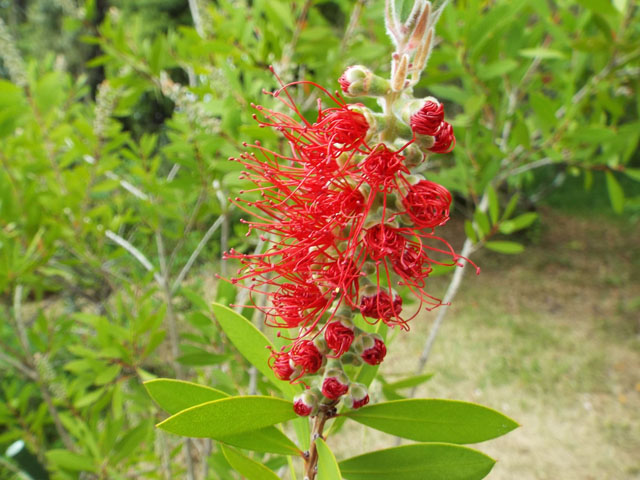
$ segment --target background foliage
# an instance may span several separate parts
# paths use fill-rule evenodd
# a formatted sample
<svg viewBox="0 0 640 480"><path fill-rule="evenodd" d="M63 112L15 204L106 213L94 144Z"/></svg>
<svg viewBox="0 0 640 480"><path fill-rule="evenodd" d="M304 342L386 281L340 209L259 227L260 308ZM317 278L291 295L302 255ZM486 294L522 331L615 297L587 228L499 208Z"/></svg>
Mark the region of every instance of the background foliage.
<svg viewBox="0 0 640 480"><path fill-rule="evenodd" d="M210 299L229 304L237 294L230 285L214 281L212 271L226 275L229 267L217 260L226 248L251 249L256 247L226 199L242 189L237 165L225 159L242 151L242 141L259 140L278 149L278 140L252 122L250 104L265 101L260 91L278 86L267 66L273 64L284 80L305 78L334 89L345 66L358 62L385 74L390 47L382 22L383 1L284 2L279 0L191 1L24 0L0 3L0 243L0 452L19 438L55 478L180 478L186 470L196 478L232 478L233 451L219 451L206 441L180 441L152 428L161 417L141 383L157 376L197 380L229 394L265 392L268 384L235 353L222 331L211 320ZM640 15L638 6L627 0L534 1L468 0L449 4L436 31L440 41L417 90L444 100L459 143L451 156L427 165L425 174L454 191L458 213L466 218L467 255L484 246L502 253L519 253L524 247L516 233L536 223L535 203L578 178L596 206L606 204L612 214L636 217L640 208L638 139L640 135ZM0 476L21 478L20 464L0 456ZM303 90L298 102L311 112L316 104ZM283 466L273 459L264 464L275 472Z"/></svg>

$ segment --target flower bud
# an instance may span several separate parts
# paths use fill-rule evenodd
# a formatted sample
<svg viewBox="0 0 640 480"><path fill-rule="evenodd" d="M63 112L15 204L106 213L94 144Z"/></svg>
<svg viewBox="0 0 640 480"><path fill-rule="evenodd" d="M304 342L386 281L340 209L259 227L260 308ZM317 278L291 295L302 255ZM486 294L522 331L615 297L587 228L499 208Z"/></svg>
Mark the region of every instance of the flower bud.
<svg viewBox="0 0 640 480"><path fill-rule="evenodd" d="M301 368L302 374L314 374L321 368L324 358L312 341L308 340L297 341L292 348L289 353L293 365Z"/></svg>
<svg viewBox="0 0 640 480"><path fill-rule="evenodd" d="M377 365L381 363L386 355L386 348L384 342L378 338L373 338L373 346L365 349L362 354L361 357L367 364L372 365Z"/></svg>
<svg viewBox="0 0 640 480"><path fill-rule="evenodd" d="M355 65L347 68L338 81L342 90L345 95L353 97L358 96L384 96L389 91L390 87L388 80L375 75L367 68L361 65Z"/></svg>
<svg viewBox="0 0 640 480"><path fill-rule="evenodd" d="M436 135L434 143L428 150L434 153L448 153L454 148L455 144L455 138L452 126L447 122L443 121L441 126Z"/></svg>
<svg viewBox="0 0 640 480"><path fill-rule="evenodd" d="M378 290L378 292L372 295L364 295L361 297L360 310L363 316L375 319L387 320L391 318L397 318L402 311L402 299L399 295L395 294L392 302L390 295L384 290Z"/></svg>
<svg viewBox="0 0 640 480"><path fill-rule="evenodd" d="M336 357L339 357L349 349L354 339L353 326L350 321L346 322L334 320L326 326L324 336L327 345L334 353Z"/></svg>
<svg viewBox="0 0 640 480"><path fill-rule="evenodd" d="M350 385L348 398L345 398L345 404L349 406L353 409L357 409L362 407L369 403L369 397L366 386L362 384L358 383L354 383Z"/></svg>
<svg viewBox="0 0 640 480"><path fill-rule="evenodd" d="M275 376L282 380L289 380L291 377L294 371L290 361L290 356L288 352L278 352L272 351L270 359L270 366L274 372Z"/></svg>
<svg viewBox="0 0 640 480"><path fill-rule="evenodd" d="M316 395L308 390L304 392L295 396L294 399L293 408L296 414L300 416L307 416L317 411L318 403L318 399Z"/></svg>
<svg viewBox="0 0 640 480"><path fill-rule="evenodd" d="M345 373L340 369L331 369L326 372L322 385L322 392L325 397L332 400L335 400L346 394L349 388L349 380Z"/></svg>
<svg viewBox="0 0 640 480"><path fill-rule="evenodd" d="M412 129L416 134L435 136L439 131L444 120L444 106L432 97L428 97L421 106L420 109L411 113L409 122Z"/></svg>

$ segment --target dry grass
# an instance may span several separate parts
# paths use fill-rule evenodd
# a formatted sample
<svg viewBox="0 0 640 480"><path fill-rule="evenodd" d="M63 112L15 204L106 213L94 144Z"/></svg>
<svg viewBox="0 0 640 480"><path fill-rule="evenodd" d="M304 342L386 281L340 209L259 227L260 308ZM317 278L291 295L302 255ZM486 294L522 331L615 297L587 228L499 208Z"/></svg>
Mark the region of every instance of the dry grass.
<svg viewBox="0 0 640 480"><path fill-rule="evenodd" d="M509 479L614 480L640 479L640 250L640 229L602 219L582 219L546 210L538 240L519 256L478 255L477 260L483 270L480 277L467 276L436 342L427 370L437 373L432 380L420 388L417 396L450 398L477 402L498 409L518 421L522 427L504 437L477 447L499 460L489 477L493 480ZM386 376L412 373L435 314L431 313L413 321L410 334L398 333L383 366ZM354 426L348 441L343 434L330 440L336 448L341 442L352 454L393 445L393 438ZM446 279L434 279L433 290L446 288Z"/></svg>

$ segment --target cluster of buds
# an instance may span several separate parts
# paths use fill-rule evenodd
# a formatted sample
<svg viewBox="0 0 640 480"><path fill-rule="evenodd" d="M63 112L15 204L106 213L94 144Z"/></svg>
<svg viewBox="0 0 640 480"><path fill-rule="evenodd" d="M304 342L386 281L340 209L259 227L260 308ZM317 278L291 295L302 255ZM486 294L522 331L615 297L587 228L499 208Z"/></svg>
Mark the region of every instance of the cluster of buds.
<svg viewBox="0 0 640 480"><path fill-rule="evenodd" d="M349 67L338 81L344 96L377 96L384 112L375 112L360 104L347 104L340 93L333 94L311 82L296 82L269 93L292 112L288 114L254 105L259 126L276 129L287 141L290 152L273 151L259 142L244 145L251 150L234 159L246 167L241 176L257 187L243 192L233 202L255 218L247 222L250 234L256 229L269 247L262 253L246 254L231 250L225 257L239 260L241 267L233 283L242 281L253 295L267 295L270 301L262 309L268 325L282 330L291 343L271 353L270 365L278 379L307 386L306 391L294 400L294 410L300 415L315 415L322 406L332 408L340 402L353 409L369 403L366 386L351 381L346 373L352 365L378 365L385 359L386 347L382 337L356 327L354 320L357 315L370 324L382 323L408 330L408 322L423 308L430 309L441 305L441 301L425 292L426 280L435 265L457 265L460 258L446 241L433 233L435 228L447 223L452 196L444 187L424 178L414 170L432 153L449 153L456 141L450 124L444 120L444 106L433 97L416 101L396 76L407 76L408 61L393 62L391 79L387 81L360 65ZM413 28L422 33L419 42L415 32L405 35L402 54L428 56L432 34L428 2L416 2L421 5ZM299 84L319 89L332 105L325 107L319 99L316 121L308 121L296 105L288 90ZM406 315L407 299L416 301L415 311Z"/></svg>

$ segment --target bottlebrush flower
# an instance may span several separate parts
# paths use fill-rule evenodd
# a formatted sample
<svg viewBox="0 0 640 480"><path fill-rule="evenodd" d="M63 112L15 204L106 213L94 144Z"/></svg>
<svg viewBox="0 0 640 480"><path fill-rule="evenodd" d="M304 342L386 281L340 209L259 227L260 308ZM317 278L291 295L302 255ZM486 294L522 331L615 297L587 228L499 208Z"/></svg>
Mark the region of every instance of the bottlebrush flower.
<svg viewBox="0 0 640 480"><path fill-rule="evenodd" d="M244 145L250 150L234 159L245 167L241 177L255 184L232 202L250 215L248 235L257 230L267 249L253 254L230 250L224 257L237 259L241 266L232 282L245 282L252 299L258 294L270 297L266 306L253 305L264 313L266 325L285 330L292 343L271 354L269 365L279 379L313 385L319 396L334 401L344 397L344 403L358 409L369 401L366 390L353 390L347 395L350 382L341 365L380 364L387 353L383 339L354 329L352 320L358 312L370 323L382 322L408 330L408 322L422 308L432 308L442 303L424 290L433 265L456 265L459 257L445 240L434 235L433 230L448 220L451 196L444 187L411 173L411 169L422 161L426 151L449 152L455 141L451 126L443 120L443 106L435 100L415 101L392 120L359 104L347 105L343 99L310 82L294 82L270 94L289 110L289 114L255 105L258 125L278 131L285 139L289 151L272 149L258 142ZM387 95L390 83L355 65L340 78L341 88L351 94ZM288 90L300 84L319 89L331 103L327 108L319 101L315 122L304 117ZM402 319L403 298L395 289L402 288L418 301L416 313ZM388 124L395 133L415 137L404 143L382 134ZM310 415L310 403L296 401L294 408L299 415ZM407 121L414 104L419 107Z"/></svg>

